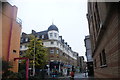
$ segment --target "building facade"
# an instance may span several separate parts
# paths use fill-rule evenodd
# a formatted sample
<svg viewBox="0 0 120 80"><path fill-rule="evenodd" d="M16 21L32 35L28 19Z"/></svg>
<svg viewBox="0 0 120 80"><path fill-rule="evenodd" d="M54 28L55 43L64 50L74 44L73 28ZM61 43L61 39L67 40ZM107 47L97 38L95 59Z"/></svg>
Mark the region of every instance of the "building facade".
<svg viewBox="0 0 120 80"><path fill-rule="evenodd" d="M112 3L106 2L88 2L88 13L87 15L89 27L90 36L92 47L92 54L94 62L94 76L98 78L120 78L120 60L120 38L119 40L120 36L120 17L120 2L110 2Z"/></svg>
<svg viewBox="0 0 120 80"><path fill-rule="evenodd" d="M19 53L20 49L19 51L20 45L20 35L22 27L21 26L22 24L19 18L19 21L17 18L17 8L16 6L12 6L12 5L6 2L2 2L2 11L0 11L1 18L0 18L2 22L2 24L1 24L2 26L0 26L2 30L2 36L1 34L2 40L2 45L1 43L2 47L2 54L1 52L2 56L2 60L11 62L12 64L13 62L13 68L11 70L15 72L18 72L18 61L14 61L14 58L18 58L19 57Z"/></svg>
<svg viewBox="0 0 120 80"><path fill-rule="evenodd" d="M37 38L42 40L43 44L48 50L49 62L48 60L50 69L51 72L54 68L57 68L60 73L61 71L65 74L63 75L67 75L67 71L71 69L72 69L73 65L75 68L77 65L77 59L78 53L73 51L71 47L68 44L62 37L63 36L59 36L59 31L57 27L53 24L51 25L50 25L48 29L44 31L38 32L37 32L33 30L32 29L32 33L30 34L22 33L21 40L21 48L20 46L21 55L25 53L23 52L28 49L26 45L28 44L30 39L29 40L29 35L33 35L37 37Z"/></svg>
<svg viewBox="0 0 120 80"><path fill-rule="evenodd" d="M90 36L88 35L89 36L85 36L84 42L85 42L86 51L86 55L85 53L87 60L87 66L88 72L88 76L92 76L94 74L93 67L93 60L92 56L91 45Z"/></svg>
<svg viewBox="0 0 120 80"><path fill-rule="evenodd" d="M79 66L79 72L82 73L84 72L85 68L85 64L84 57L82 56L78 56L77 63L78 68Z"/></svg>

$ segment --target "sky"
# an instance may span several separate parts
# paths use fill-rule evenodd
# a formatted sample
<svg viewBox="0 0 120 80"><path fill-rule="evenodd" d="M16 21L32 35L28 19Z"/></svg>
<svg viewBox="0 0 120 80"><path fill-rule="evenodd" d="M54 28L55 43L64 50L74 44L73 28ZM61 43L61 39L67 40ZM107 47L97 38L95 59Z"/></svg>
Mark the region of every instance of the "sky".
<svg viewBox="0 0 120 80"><path fill-rule="evenodd" d="M72 50L79 53L79 56L84 56L85 58L85 53L86 51L84 41L85 36L89 34L87 18L86 19L87 9L87 0L8 0L12 5L16 5L18 8L18 12L17 17L19 17L22 21L22 32L29 33L31 33L31 30L35 30L37 32L44 31L42 30L47 30L48 28L52 23L58 27L59 31L59 35L62 36L66 43L67 42L72 48ZM86 58L85 59L86 61Z"/></svg>

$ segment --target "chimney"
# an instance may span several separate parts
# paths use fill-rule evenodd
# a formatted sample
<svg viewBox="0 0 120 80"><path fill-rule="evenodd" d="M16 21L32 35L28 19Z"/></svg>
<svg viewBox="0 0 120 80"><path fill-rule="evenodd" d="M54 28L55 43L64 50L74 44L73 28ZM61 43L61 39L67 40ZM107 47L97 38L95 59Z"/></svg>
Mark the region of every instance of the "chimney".
<svg viewBox="0 0 120 80"><path fill-rule="evenodd" d="M28 35L26 33L22 32L22 36Z"/></svg>
<svg viewBox="0 0 120 80"><path fill-rule="evenodd" d="M35 34L37 32L33 30L32 29L32 34Z"/></svg>

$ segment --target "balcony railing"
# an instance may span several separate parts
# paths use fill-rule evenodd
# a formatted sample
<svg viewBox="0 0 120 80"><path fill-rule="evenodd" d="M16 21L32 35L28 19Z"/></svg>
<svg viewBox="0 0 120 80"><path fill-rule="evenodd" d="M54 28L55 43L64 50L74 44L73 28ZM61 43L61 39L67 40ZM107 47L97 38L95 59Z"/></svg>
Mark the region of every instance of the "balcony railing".
<svg viewBox="0 0 120 80"><path fill-rule="evenodd" d="M22 25L22 20L19 18L17 18L16 21L18 24Z"/></svg>

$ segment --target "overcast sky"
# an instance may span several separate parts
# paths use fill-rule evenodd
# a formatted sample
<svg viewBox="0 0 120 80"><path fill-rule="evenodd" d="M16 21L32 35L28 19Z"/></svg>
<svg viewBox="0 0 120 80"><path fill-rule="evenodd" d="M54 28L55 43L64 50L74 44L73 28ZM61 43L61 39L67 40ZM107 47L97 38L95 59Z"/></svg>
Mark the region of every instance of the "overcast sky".
<svg viewBox="0 0 120 80"><path fill-rule="evenodd" d="M87 7L87 0L9 0L10 2L18 7L18 15L17 15L22 21L22 32L28 33L32 33L31 32L32 29L38 32L40 31L47 30L48 28L52 23L52 22L58 27L59 31L59 35L63 37L63 38L72 48L72 50L79 53L79 56L85 56L85 51L84 40L85 36L89 34L87 18L86 19Z"/></svg>

